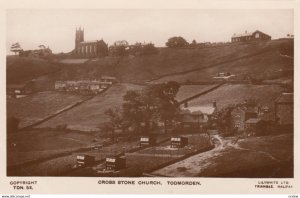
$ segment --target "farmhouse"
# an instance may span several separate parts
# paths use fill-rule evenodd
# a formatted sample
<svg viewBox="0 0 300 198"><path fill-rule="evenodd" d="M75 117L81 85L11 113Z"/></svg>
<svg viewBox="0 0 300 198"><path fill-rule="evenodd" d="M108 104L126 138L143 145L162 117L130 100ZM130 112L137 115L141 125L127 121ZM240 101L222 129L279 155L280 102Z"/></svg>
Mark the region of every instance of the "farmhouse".
<svg viewBox="0 0 300 198"><path fill-rule="evenodd" d="M104 39L99 40L89 41L84 41L84 29L81 29L81 26L78 30L76 27L75 47L74 52L77 57L84 58L89 58L102 57L108 55L108 45L102 40Z"/></svg>
<svg viewBox="0 0 300 198"><path fill-rule="evenodd" d="M186 131L202 132L204 131L204 127L208 122L211 118L213 114L217 110L216 101L215 103L214 101L212 106L190 106L189 108L186 102L185 106L181 108L180 117L180 123L179 130Z"/></svg>
<svg viewBox="0 0 300 198"><path fill-rule="evenodd" d="M293 101L293 93L283 93L276 99L275 104L275 116L276 120L279 125L292 125L293 123Z"/></svg>
<svg viewBox="0 0 300 198"><path fill-rule="evenodd" d="M231 38L231 42L238 42L255 41L262 41L271 40L271 36L268 35L258 30L257 30L253 32L249 32L245 31L245 33L241 34L234 34Z"/></svg>

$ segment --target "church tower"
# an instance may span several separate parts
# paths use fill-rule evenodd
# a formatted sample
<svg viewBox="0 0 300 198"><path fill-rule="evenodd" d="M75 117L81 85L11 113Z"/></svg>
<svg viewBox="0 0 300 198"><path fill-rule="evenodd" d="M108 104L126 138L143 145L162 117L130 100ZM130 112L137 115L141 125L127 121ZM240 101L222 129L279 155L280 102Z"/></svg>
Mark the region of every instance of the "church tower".
<svg viewBox="0 0 300 198"><path fill-rule="evenodd" d="M84 29L80 29L82 28L80 26L79 29L76 28L75 44L75 50L77 54L78 52L78 47L80 46L80 42L83 42L84 40Z"/></svg>

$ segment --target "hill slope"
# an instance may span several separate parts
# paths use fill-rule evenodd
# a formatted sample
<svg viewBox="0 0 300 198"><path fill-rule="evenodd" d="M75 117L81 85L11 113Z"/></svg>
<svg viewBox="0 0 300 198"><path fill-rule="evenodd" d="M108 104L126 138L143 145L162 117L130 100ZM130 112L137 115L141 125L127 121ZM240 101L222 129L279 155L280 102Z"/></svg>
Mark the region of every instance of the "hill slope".
<svg viewBox="0 0 300 198"><path fill-rule="evenodd" d="M91 79L98 78L102 75L109 75L116 76L121 82L143 82L150 80L157 82L175 80L183 82L188 80L195 81L209 81L218 72L231 72L237 75L246 75L250 74L265 79L272 79L281 77L287 74L283 71L293 71L293 59L292 55L293 47L293 40L283 39L270 41L230 44L194 49L182 49L160 48L158 54L149 55L145 56L107 57L91 60L81 64L65 64L51 63L44 61L34 59L30 60L25 59L13 60L7 59L7 70L8 82L14 81L14 79L24 79L33 78L38 75L45 74L55 66L60 67L61 71L49 76L52 80ZM23 73L17 75L17 72L22 65ZM291 72L287 75L292 76Z"/></svg>

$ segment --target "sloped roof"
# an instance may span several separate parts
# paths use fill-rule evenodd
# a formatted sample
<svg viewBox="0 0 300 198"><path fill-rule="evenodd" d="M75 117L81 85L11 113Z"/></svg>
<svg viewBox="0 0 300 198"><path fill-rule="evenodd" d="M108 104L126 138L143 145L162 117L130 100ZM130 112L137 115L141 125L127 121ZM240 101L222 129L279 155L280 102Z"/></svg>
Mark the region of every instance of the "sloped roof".
<svg viewBox="0 0 300 198"><path fill-rule="evenodd" d="M248 36L252 36L254 32L244 32L246 33L239 34L235 34L231 37L234 38L243 37Z"/></svg>
<svg viewBox="0 0 300 198"><path fill-rule="evenodd" d="M213 112L214 114L215 108L211 106L189 106L191 107L182 108L183 112L194 114L204 114L211 115Z"/></svg>
<svg viewBox="0 0 300 198"><path fill-rule="evenodd" d="M293 103L293 93L283 93L276 99L276 103Z"/></svg>
<svg viewBox="0 0 300 198"><path fill-rule="evenodd" d="M244 123L249 124L255 124L259 122L260 121L262 120L259 118L251 118L249 119Z"/></svg>
<svg viewBox="0 0 300 198"><path fill-rule="evenodd" d="M243 37L248 36L252 36L254 33L259 32L265 35L270 36L270 35L264 33L258 30L257 30L253 32L247 32L240 34L235 34L231 37L234 38Z"/></svg>
<svg viewBox="0 0 300 198"><path fill-rule="evenodd" d="M93 40L89 41L83 41L79 43L81 44L86 44L93 43L97 43L97 40Z"/></svg>

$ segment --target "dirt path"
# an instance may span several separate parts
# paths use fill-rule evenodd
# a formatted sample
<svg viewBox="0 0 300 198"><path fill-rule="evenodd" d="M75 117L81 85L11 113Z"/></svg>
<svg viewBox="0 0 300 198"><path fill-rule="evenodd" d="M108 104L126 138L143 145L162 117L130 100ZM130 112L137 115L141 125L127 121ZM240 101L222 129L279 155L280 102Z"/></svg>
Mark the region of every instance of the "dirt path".
<svg viewBox="0 0 300 198"><path fill-rule="evenodd" d="M238 170L242 167L249 167L249 169L261 166L268 164L277 164L282 162L281 158L287 158L292 153L286 153L278 155L276 151L277 144L274 141L274 152L271 148L270 152L246 147L240 145L239 141L235 138L223 138L218 135L213 135L211 137L215 144L215 148L209 151L195 155L191 157L160 169L152 172L150 174L161 176L178 177L192 177L202 175L216 175L230 172ZM257 138L257 142L261 142L263 145L265 140ZM239 163L234 163L233 159L239 160ZM289 135L285 135L284 139L288 139ZM265 138L272 139L272 136ZM248 141L247 138L242 141ZM184 172L180 170L184 168Z"/></svg>

